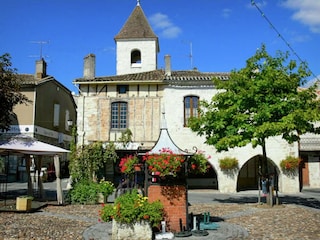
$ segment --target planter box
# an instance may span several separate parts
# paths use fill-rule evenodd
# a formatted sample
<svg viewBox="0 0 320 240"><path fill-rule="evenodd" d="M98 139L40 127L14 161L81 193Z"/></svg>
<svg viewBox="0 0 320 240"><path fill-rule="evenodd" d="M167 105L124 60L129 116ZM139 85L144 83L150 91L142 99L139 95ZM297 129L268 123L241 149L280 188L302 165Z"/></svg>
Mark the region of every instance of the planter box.
<svg viewBox="0 0 320 240"><path fill-rule="evenodd" d="M98 193L97 196L97 203L107 203L107 197L102 194L103 193Z"/></svg>
<svg viewBox="0 0 320 240"><path fill-rule="evenodd" d="M112 235L111 239L114 240L126 240L130 239L139 240L152 240L152 229L149 222L147 221L143 221L130 224L119 223L114 220L113 219L112 226Z"/></svg>
<svg viewBox="0 0 320 240"><path fill-rule="evenodd" d="M16 209L20 211L27 211L31 210L32 199L27 197L17 197L16 200Z"/></svg>

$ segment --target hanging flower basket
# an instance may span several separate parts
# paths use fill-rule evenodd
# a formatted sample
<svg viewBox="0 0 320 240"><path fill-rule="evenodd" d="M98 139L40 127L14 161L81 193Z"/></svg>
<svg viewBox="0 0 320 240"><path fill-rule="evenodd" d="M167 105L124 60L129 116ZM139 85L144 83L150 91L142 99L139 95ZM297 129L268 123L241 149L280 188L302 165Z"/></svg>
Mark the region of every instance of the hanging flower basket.
<svg viewBox="0 0 320 240"><path fill-rule="evenodd" d="M219 165L221 170L224 171L233 171L239 169L239 164L237 159L236 158L226 157L224 158L219 160Z"/></svg>
<svg viewBox="0 0 320 240"><path fill-rule="evenodd" d="M301 158L292 156L288 156L280 162L280 166L282 171L285 173L293 173L297 171L301 162Z"/></svg>
<svg viewBox="0 0 320 240"><path fill-rule="evenodd" d="M135 167L138 163L139 165L139 160L137 156L133 155L129 155L120 159L119 167L122 174L123 173L130 175L134 174L135 170ZM141 172L141 169L140 170Z"/></svg>
<svg viewBox="0 0 320 240"><path fill-rule="evenodd" d="M208 161L211 157L206 157L203 151L199 150L197 152L188 159L188 173L195 174L205 174L208 170L210 167L210 165Z"/></svg>
<svg viewBox="0 0 320 240"><path fill-rule="evenodd" d="M153 173L157 172L160 177L171 176L176 178L178 171L179 173L185 160L185 157L181 155L175 154L171 149L167 148L162 148L159 152L159 154L150 154L146 153L143 157L143 161L144 161L148 164L148 168L149 172Z"/></svg>

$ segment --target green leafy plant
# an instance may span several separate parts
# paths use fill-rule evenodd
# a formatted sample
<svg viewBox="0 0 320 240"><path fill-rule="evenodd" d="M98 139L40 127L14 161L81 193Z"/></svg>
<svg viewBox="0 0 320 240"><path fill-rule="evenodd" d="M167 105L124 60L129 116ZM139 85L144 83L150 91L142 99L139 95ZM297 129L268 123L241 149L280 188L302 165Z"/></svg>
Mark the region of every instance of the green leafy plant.
<svg viewBox="0 0 320 240"><path fill-rule="evenodd" d="M73 188L69 191L67 196L67 200L69 200L71 204L95 204L97 200L99 188L100 188L98 183L86 180L81 180L83 181L76 182L73 184Z"/></svg>
<svg viewBox="0 0 320 240"><path fill-rule="evenodd" d="M294 172L297 170L301 162L301 158L292 156L287 156L285 159L281 160L280 165L282 171L286 173Z"/></svg>
<svg viewBox="0 0 320 240"><path fill-rule="evenodd" d="M204 152L199 150L193 155L192 155L188 161L188 171L189 173L198 174L202 174L206 173L209 167L208 158L210 158L210 156L207 158L204 153Z"/></svg>
<svg viewBox="0 0 320 240"><path fill-rule="evenodd" d="M118 160L118 156L116 152L116 148L114 143L113 142L109 142L105 147L104 152L104 156L103 156L106 162L107 163L109 164L114 163Z"/></svg>
<svg viewBox="0 0 320 240"><path fill-rule="evenodd" d="M144 220L149 222L153 226L157 226L163 218L164 213L162 203L158 200L153 202L149 202L147 197L143 197L137 190L133 190L132 192L128 192L120 196L115 200L114 204L104 204L102 208L99 212L100 220L107 222L113 219L120 223L124 223L129 224L137 222Z"/></svg>
<svg viewBox="0 0 320 240"><path fill-rule="evenodd" d="M98 190L98 192L102 193L105 197L107 197L113 193L115 189L115 187L113 183L109 181L107 181L103 179L102 178L97 186Z"/></svg>
<svg viewBox="0 0 320 240"><path fill-rule="evenodd" d="M121 141L124 148L126 147L128 143L132 141L132 135L133 135L130 129L127 128L126 130L122 132L120 138L118 140L120 143Z"/></svg>
<svg viewBox="0 0 320 240"><path fill-rule="evenodd" d="M158 174L160 176L166 176L170 175L175 177L177 174L181 169L185 161L185 157L181 155L175 154L174 154L172 150L168 148L162 148L159 153L160 154L150 154L146 153L143 157L143 161L145 161L148 165L148 169L150 172L154 172Z"/></svg>
<svg viewBox="0 0 320 240"><path fill-rule="evenodd" d="M230 171L235 170L239 168L239 164L237 159L235 158L230 157L226 157L224 158L219 160L219 166L222 171Z"/></svg>
<svg viewBox="0 0 320 240"><path fill-rule="evenodd" d="M74 145L71 152L70 163L70 173L72 177L74 182L85 180L91 181L95 180L100 169L103 169L104 164L113 164L118 158L115 148L114 144L111 142L107 144L105 148L101 142L95 142L88 145L82 146L77 149Z"/></svg>
<svg viewBox="0 0 320 240"><path fill-rule="evenodd" d="M134 166L139 163L139 160L137 156L133 155L128 155L128 156L121 158L119 165L120 169L121 172L126 174L131 175L133 174L135 170L134 171Z"/></svg>

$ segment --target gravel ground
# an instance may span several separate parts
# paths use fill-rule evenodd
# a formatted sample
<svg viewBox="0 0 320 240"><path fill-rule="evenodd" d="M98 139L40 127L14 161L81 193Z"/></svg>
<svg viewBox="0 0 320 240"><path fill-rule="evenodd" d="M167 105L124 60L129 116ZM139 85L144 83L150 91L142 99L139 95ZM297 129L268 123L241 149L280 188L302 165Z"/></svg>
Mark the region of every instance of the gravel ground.
<svg viewBox="0 0 320 240"><path fill-rule="evenodd" d="M198 214L209 211L213 221L222 221L240 226L244 228L248 231L249 235L248 239L290 239L294 240L299 239L320 239L320 210L287 204L271 207L265 205L249 204L219 203L212 203L208 204L194 204L189 207L189 213ZM99 218L98 213L101 208L101 205L77 205L57 206L49 205L33 213L0 212L0 240L5 239L63 239L68 240L83 239L83 232L91 226L99 222Z"/></svg>

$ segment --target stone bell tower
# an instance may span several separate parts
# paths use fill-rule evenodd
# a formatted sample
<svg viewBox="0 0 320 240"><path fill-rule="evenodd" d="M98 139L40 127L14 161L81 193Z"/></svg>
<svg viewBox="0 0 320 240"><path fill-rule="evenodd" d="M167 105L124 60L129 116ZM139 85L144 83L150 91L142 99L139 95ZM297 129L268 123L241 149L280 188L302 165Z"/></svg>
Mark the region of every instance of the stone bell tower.
<svg viewBox="0 0 320 240"><path fill-rule="evenodd" d="M137 1L137 5L118 34L114 37L116 44L116 73L117 75L152 71L157 69L157 54L159 51L159 45L158 38L153 31L140 5L140 1Z"/></svg>

